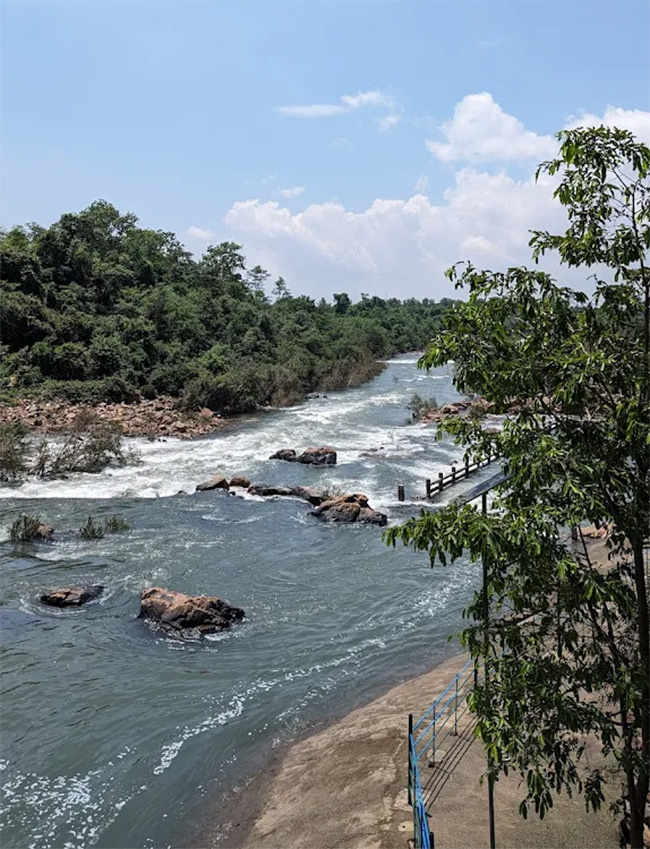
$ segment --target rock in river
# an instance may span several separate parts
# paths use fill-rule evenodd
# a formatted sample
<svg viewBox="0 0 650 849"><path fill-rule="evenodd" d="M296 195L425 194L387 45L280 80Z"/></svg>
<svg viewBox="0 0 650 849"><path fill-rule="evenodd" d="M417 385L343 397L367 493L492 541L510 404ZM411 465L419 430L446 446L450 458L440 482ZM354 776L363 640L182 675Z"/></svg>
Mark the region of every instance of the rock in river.
<svg viewBox="0 0 650 849"><path fill-rule="evenodd" d="M327 521L338 523L368 523L382 526L386 525L387 519L386 515L370 507L366 495L358 493L338 496L325 501L312 511L312 515L320 517Z"/></svg>
<svg viewBox="0 0 650 849"><path fill-rule="evenodd" d="M203 634L213 633L230 627L233 622L242 619L245 614L243 609L232 606L217 597L209 596L201 596L193 597L186 594L157 587L149 587L142 591L139 617L155 621L166 629L178 632L193 631Z"/></svg>
<svg viewBox="0 0 650 849"><path fill-rule="evenodd" d="M320 466L327 465L335 465L337 461L337 454L335 449L329 446L322 446L309 448L298 457L298 462L305 464Z"/></svg>
<svg viewBox="0 0 650 849"><path fill-rule="evenodd" d="M230 487L248 488L250 486L250 482L249 478L243 475L237 475L230 480Z"/></svg>
<svg viewBox="0 0 650 849"><path fill-rule="evenodd" d="M89 601L98 597L103 591L104 587L100 585L91 585L93 586L63 588L52 590L42 595L40 599L42 603L56 607L60 607L79 606Z"/></svg>
<svg viewBox="0 0 650 849"><path fill-rule="evenodd" d="M229 485L225 476L219 473L206 482L201 483L196 486L196 491L205 491L217 489L229 490Z"/></svg>
<svg viewBox="0 0 650 849"><path fill-rule="evenodd" d="M305 464L320 466L337 464L337 454L335 449L329 446L321 446L319 447L311 447L298 456L295 450L286 448L280 449L268 458L270 459L277 459Z"/></svg>

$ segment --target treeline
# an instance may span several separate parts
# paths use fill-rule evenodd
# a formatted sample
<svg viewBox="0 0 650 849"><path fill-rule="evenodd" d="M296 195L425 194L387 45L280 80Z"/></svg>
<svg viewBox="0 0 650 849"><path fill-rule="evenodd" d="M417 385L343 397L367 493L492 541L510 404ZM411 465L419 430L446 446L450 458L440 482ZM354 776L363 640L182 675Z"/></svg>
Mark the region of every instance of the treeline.
<svg viewBox="0 0 650 849"><path fill-rule="evenodd" d="M284 405L300 401L310 390L342 388L362 382L381 370L376 360L400 352L424 347L439 328L442 314L452 301L382 299L365 295L355 304L345 293L335 294L333 303L304 296L292 297L282 277L273 282L261 267L248 268L239 245L228 242L211 247L196 261L172 233L141 228L135 215L121 213L106 201L97 201L80 213L64 215L48 229L33 224L0 233L0 384L5 398L15 395L62 397L74 402L126 401L172 394L187 409L205 407L224 414L244 412L265 404Z"/></svg>

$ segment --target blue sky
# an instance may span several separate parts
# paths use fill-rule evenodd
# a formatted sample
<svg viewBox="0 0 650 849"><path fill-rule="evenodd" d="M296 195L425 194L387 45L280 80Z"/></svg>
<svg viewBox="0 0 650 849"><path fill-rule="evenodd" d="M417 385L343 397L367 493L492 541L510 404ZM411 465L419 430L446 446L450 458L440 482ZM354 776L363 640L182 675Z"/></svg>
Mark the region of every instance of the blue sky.
<svg viewBox="0 0 650 849"><path fill-rule="evenodd" d="M529 181L537 161L553 151L549 137L574 117L629 126L641 137L650 132L650 3L638 1L400 2L127 2L25 2L2 0L2 178L0 221L4 227L31 220L48 225L64 212L78 210L100 197L137 214L144 226L172 230L195 252L226 237L244 244L248 258L284 275L293 291L319 295L341 290L424 296L448 295L439 270L466 255L493 263L525 260L526 212L540 215L530 226L554 220L553 207Z"/></svg>

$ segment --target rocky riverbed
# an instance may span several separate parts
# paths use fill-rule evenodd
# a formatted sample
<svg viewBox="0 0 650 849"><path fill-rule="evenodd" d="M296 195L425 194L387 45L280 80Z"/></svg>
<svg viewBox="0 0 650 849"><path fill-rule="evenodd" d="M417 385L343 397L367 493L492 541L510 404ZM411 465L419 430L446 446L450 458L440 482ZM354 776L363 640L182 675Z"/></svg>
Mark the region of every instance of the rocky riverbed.
<svg viewBox="0 0 650 849"><path fill-rule="evenodd" d="M65 433L71 430L80 411L89 408L103 421L113 423L118 426L124 436L153 438L164 436L186 439L210 433L227 427L229 421L205 408L197 412L184 412L175 408L175 399L167 396L161 396L153 400L142 400L132 403L101 403L94 405L80 405L61 400L50 400L24 399L12 404L0 404L0 423L20 422L33 431L43 433Z"/></svg>

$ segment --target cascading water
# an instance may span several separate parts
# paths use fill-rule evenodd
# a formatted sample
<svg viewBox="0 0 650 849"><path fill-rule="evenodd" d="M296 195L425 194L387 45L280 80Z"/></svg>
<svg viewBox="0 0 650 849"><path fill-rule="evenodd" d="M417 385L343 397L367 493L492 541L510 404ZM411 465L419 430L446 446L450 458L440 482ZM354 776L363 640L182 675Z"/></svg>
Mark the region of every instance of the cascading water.
<svg viewBox="0 0 650 849"><path fill-rule="evenodd" d="M343 713L398 680L425 670L452 651L445 638L461 626L460 614L480 576L467 562L430 571L426 557L402 547L388 551L376 526L330 526L309 515L309 504L293 499L264 500L212 492L182 495L215 473L244 473L254 482L312 486L367 493L371 504L397 522L417 510L408 500L424 494L424 479L446 470L461 454L449 441L437 442L433 428L410 423L406 405L414 392L442 403L458 398L446 368L428 375L417 371L413 356L390 361L385 371L370 384L248 419L235 429L191 442L135 440L143 461L136 466L0 490L2 704L1 773L5 806L0 837L5 846L62 847L156 847L184 843L208 807L251 771L268 748L318 722ZM244 624L199 643L155 635L137 616L140 590L150 584L196 594L215 594L247 610ZM36 513L57 529L78 528L90 514L100 518L117 512L127 518L132 530L91 542L68 536L53 544L27 545L8 542L8 525L21 512ZM99 583L107 588L101 599L75 611L46 608L37 600L44 588ZM330 444L338 450L338 466L320 469L266 459L278 448ZM407 505L397 504L397 483L406 485Z"/></svg>

